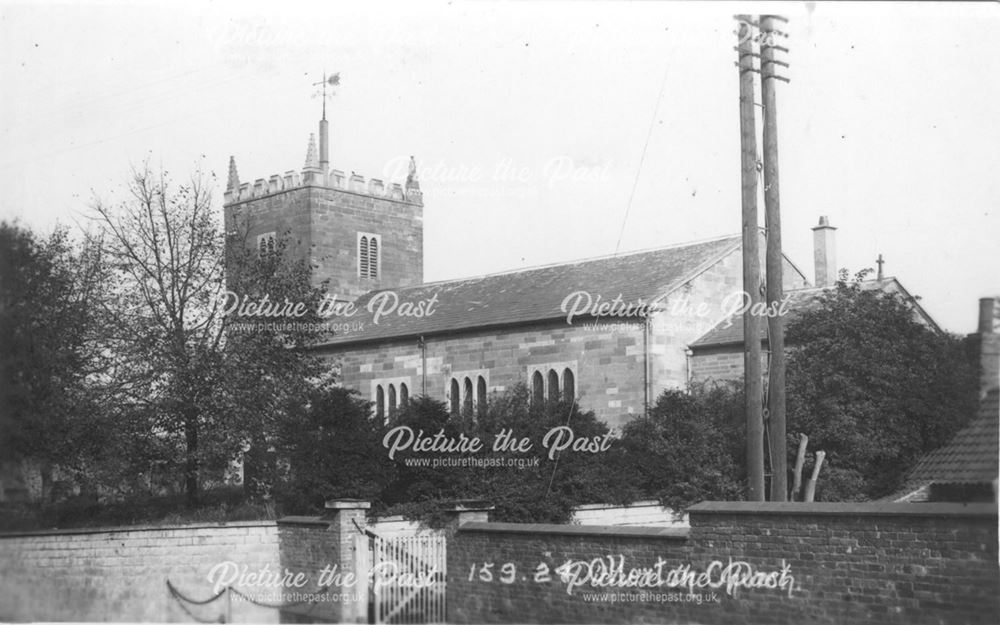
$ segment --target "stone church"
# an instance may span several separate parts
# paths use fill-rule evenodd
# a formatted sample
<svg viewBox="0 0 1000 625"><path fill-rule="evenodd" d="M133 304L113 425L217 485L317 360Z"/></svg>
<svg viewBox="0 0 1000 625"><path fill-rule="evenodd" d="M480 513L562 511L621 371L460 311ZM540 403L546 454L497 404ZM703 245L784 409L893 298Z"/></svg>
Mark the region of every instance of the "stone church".
<svg viewBox="0 0 1000 625"><path fill-rule="evenodd" d="M665 389L683 387L693 379L738 377L742 372L741 328L733 325L743 300L740 235L735 235L642 251L426 284L423 279L423 198L413 160L407 180L391 184L330 168L327 120L319 122L319 147L311 136L304 169L241 184L232 159L224 206L227 225L242 215L250 225L250 243L266 250L282 232L290 232L290 253L310 259L316 281L327 280L329 294L352 305L355 315L316 346L344 384L372 401L376 414L388 418L412 396L425 395L446 402L453 411L482 409L494 393L525 382L534 401L571 397L614 428L641 412ZM817 287L830 286L836 278L834 229L824 218L814 230ZM816 291L800 268L785 258L784 287L794 302Z"/></svg>

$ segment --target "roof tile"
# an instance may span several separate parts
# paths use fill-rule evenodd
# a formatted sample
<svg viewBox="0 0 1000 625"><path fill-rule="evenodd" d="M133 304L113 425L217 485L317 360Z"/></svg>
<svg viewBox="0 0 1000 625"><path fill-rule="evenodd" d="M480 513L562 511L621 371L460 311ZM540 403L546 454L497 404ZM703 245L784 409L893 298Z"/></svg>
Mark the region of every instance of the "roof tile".
<svg viewBox="0 0 1000 625"><path fill-rule="evenodd" d="M363 330L327 337L319 346L353 343L555 319L567 316L561 309L564 298L576 291L584 291L607 302L618 296L626 303L647 302L672 291L740 246L740 236L730 236L709 241L672 246L653 250L471 278L426 284L394 290L400 306L405 302L415 303L436 298L432 314L421 318L400 315L395 312L382 316L376 324L372 314L379 301L368 311L370 301L386 291L375 291L358 298L356 320L365 322Z"/></svg>

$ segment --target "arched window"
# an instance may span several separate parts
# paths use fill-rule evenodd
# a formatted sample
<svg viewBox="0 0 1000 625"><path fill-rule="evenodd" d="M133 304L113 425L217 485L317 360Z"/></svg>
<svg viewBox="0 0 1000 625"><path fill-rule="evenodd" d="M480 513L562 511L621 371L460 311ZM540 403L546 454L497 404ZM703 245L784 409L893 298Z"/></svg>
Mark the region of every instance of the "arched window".
<svg viewBox="0 0 1000 625"><path fill-rule="evenodd" d="M464 380L463 413L472 415L473 405L473 384L470 378L466 377Z"/></svg>
<svg viewBox="0 0 1000 625"><path fill-rule="evenodd" d="M551 368L548 373L548 401L555 402L559 401L559 378L558 373Z"/></svg>
<svg viewBox="0 0 1000 625"><path fill-rule="evenodd" d="M385 420L385 394L382 386L378 384L376 391L376 417L381 420Z"/></svg>
<svg viewBox="0 0 1000 625"><path fill-rule="evenodd" d="M388 393L389 397L388 402L388 413L390 418L394 417L396 412L397 404L397 398L396 391L394 385L390 384L388 388Z"/></svg>
<svg viewBox="0 0 1000 625"><path fill-rule="evenodd" d="M368 277L369 273L369 253L368 236L361 236L359 242L359 273L361 277Z"/></svg>
<svg viewBox="0 0 1000 625"><path fill-rule="evenodd" d="M535 371L532 377L531 400L533 403L540 404L544 401L544 380L540 371Z"/></svg>
<svg viewBox="0 0 1000 625"><path fill-rule="evenodd" d="M456 415L460 412L460 391L458 381L453 378L450 383L450 404L451 414Z"/></svg>
<svg viewBox="0 0 1000 625"><path fill-rule="evenodd" d="M358 233L358 275L362 278L377 278L379 273L380 236L375 234L367 233Z"/></svg>
<svg viewBox="0 0 1000 625"><path fill-rule="evenodd" d="M568 402L571 402L575 400L575 380L574 375L571 369L566 368L563 373L563 399Z"/></svg>
<svg viewBox="0 0 1000 625"><path fill-rule="evenodd" d="M487 387L485 378L482 376L478 376L477 385L477 392L476 396L477 402L477 414L481 416L485 415L487 407Z"/></svg>
<svg viewBox="0 0 1000 625"><path fill-rule="evenodd" d="M371 237L369 245L369 276L373 278L378 277L379 251L379 242L377 237Z"/></svg>
<svg viewBox="0 0 1000 625"><path fill-rule="evenodd" d="M408 396L408 389L406 383L400 383L399 402L400 408L405 408L408 404L409 397Z"/></svg>

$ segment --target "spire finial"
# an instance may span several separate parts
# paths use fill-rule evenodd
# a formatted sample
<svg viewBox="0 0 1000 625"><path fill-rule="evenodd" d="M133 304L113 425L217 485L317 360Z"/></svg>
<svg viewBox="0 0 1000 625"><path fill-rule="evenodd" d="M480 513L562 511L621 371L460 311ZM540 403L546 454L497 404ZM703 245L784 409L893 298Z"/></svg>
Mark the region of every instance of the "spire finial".
<svg viewBox="0 0 1000 625"><path fill-rule="evenodd" d="M310 132L310 134L305 164L305 168L319 168L319 164L315 134Z"/></svg>
<svg viewBox="0 0 1000 625"><path fill-rule="evenodd" d="M227 185L226 191L234 191L238 190L240 183L234 156L230 156L229 169Z"/></svg>

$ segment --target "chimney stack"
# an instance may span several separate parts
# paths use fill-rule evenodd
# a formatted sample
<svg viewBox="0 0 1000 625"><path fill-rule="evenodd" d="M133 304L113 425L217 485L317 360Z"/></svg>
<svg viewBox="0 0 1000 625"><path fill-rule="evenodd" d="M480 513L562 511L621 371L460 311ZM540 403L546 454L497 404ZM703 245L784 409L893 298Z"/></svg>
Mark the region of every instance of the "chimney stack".
<svg viewBox="0 0 1000 625"><path fill-rule="evenodd" d="M987 297L979 299L979 310L978 327L977 332L981 334L989 334L993 333L994 315L994 309L996 298L992 297Z"/></svg>
<svg viewBox="0 0 1000 625"><path fill-rule="evenodd" d="M980 384L980 398L984 397L991 391L1000 388L1000 335L994 330L995 316L995 310L1000 304L1000 297L987 297L979 299L979 315L977 332L969 336L978 348L979 354Z"/></svg>
<svg viewBox="0 0 1000 625"><path fill-rule="evenodd" d="M835 235L836 227L831 226L827 216L820 216L819 225L812 228L814 235L815 286L820 287L832 286L837 280Z"/></svg>

